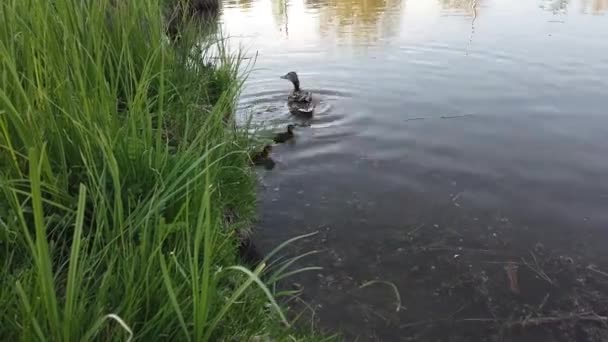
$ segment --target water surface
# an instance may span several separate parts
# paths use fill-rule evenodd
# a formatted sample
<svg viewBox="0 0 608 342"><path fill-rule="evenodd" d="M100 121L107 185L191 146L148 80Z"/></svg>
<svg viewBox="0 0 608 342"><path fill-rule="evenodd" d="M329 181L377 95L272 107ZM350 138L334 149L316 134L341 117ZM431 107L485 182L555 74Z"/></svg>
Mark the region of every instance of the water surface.
<svg viewBox="0 0 608 342"><path fill-rule="evenodd" d="M608 178L608 1L438 0L245 0L224 2L221 21L226 30L256 61L238 106L242 117L252 115L253 123L280 130L295 120L284 105L291 85L278 76L297 70L303 87L312 91L319 102L310 127L298 127L294 142L275 147L273 156L278 164L273 171L260 170L260 220L255 241L266 250L295 235L319 230L318 236L294 248L298 251L323 248L326 252L308 261L326 268L301 279L307 297L316 307L323 327L341 329L347 336L386 340L402 339L403 323L442 309L427 303L416 303L417 291L412 285L411 260L399 254L411 229L447 227L463 240L494 236L506 250L525 250L540 242L546 247L604 261L608 252L602 247L608 240ZM390 302L376 299L382 294L391 297L390 289L373 296L356 291L359 285L371 279L391 280L402 293L405 309L394 317L377 318ZM426 268L432 261L415 260ZM365 310L374 306L375 316Z"/></svg>

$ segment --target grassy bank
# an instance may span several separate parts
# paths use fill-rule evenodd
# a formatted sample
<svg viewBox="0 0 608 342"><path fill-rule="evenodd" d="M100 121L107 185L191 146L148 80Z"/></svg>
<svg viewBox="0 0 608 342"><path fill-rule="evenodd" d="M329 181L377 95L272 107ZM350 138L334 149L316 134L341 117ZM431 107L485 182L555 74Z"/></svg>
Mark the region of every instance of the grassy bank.
<svg viewBox="0 0 608 342"><path fill-rule="evenodd" d="M274 295L260 280L264 264L251 271L238 265L236 230L246 227L254 211L254 182L248 164L246 137L230 126L230 115L240 88L239 57L228 53L213 33L201 39L189 29L175 46L165 38L161 1L4 0L0 6L0 114L0 307L0 340L86 341L91 340L170 340L189 341L241 340L269 336L277 340L315 340L314 336L297 336L273 299ZM267 273L266 282L274 279Z"/></svg>

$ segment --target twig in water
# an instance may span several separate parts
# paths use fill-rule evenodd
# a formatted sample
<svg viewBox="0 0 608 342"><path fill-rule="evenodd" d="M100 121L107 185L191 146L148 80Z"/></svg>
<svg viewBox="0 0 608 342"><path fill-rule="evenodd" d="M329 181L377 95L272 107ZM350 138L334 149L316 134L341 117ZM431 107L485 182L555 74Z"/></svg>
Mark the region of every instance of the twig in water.
<svg viewBox="0 0 608 342"><path fill-rule="evenodd" d="M455 206L460 207L460 205L457 201L460 196L461 196L463 192L460 192L457 194L451 199Z"/></svg>
<svg viewBox="0 0 608 342"><path fill-rule="evenodd" d="M538 308L539 311L543 311L542 310L547 302L548 299L550 295L548 292L543 299L543 300L540 304Z"/></svg>
<svg viewBox="0 0 608 342"><path fill-rule="evenodd" d="M598 268L594 265L588 265L586 268L594 272L604 276L608 277L608 273L602 271L597 269Z"/></svg>
<svg viewBox="0 0 608 342"><path fill-rule="evenodd" d="M485 253L494 255L498 256L506 254L505 253L494 250L483 249L473 248L468 248L456 247L444 246L442 247L430 247L425 250L430 251L447 251L462 252L481 253Z"/></svg>
<svg viewBox="0 0 608 342"><path fill-rule="evenodd" d="M479 263L484 264L493 264L502 265L506 265L510 263L517 264L515 265L520 265L522 264L517 262L511 261L506 262L504 261L479 261Z"/></svg>
<svg viewBox="0 0 608 342"><path fill-rule="evenodd" d="M421 224L409 231L408 231L406 235L411 235L418 231L421 228L425 226L425 223L423 223Z"/></svg>
<svg viewBox="0 0 608 342"><path fill-rule="evenodd" d="M519 320L520 321L510 321L503 319L479 318L473 318L457 320L463 322L492 322L499 323L504 322L506 326L510 328L519 327L523 328L529 326L537 326L539 325L555 323L567 321L588 321L604 323L608 323L608 317L599 315L594 312L586 312L578 314L571 314L556 316L550 316Z"/></svg>
<svg viewBox="0 0 608 342"><path fill-rule="evenodd" d="M387 326L390 324L390 319L389 319L386 317L377 312L370 307L364 307L364 311L368 312L376 316L382 320ZM369 315L366 316L369 318Z"/></svg>
<svg viewBox="0 0 608 342"><path fill-rule="evenodd" d="M521 259L524 264L539 276L543 279L547 281L549 284L554 285L554 283L550 277L543 271L538 263L537 259L534 254L533 252L529 252L534 260L535 266L535 267L531 265L522 257Z"/></svg>
<svg viewBox="0 0 608 342"><path fill-rule="evenodd" d="M538 312L541 312L548 299L550 295L551 294L547 293L538 307ZM523 320L526 321L532 318L533 312L531 312L526 316L527 317Z"/></svg>
<svg viewBox="0 0 608 342"><path fill-rule="evenodd" d="M462 117L475 116L473 115L475 114L466 114L462 115L446 116L442 116L439 118L444 119L460 118Z"/></svg>
<svg viewBox="0 0 608 342"><path fill-rule="evenodd" d="M382 283L387 285L391 287L394 291L397 301L396 312L399 312L402 307L402 304L400 296L398 289L394 283L387 281L377 280L373 280L365 283L360 286L359 287L359 288L363 288L376 283Z"/></svg>
<svg viewBox="0 0 608 342"><path fill-rule="evenodd" d="M597 322L605 324L608 323L608 317L599 315L594 312L586 312L578 314L572 314L557 316L551 316L526 319L517 321L512 321L507 319L487 318L468 318L456 320L453 320L454 323L463 322L497 323L504 323L505 327L510 328L520 327L523 328L530 326L536 326L567 321L584 321ZM438 319L436 320L429 320L419 321L401 325L400 328L406 328L416 326L436 323L445 321L449 321L449 319Z"/></svg>
<svg viewBox="0 0 608 342"><path fill-rule="evenodd" d="M443 321L446 321L446 319L433 320L431 319L432 320L427 320L417 321L405 324L399 326L399 328L403 329L406 328L415 327L415 326L431 324Z"/></svg>
<svg viewBox="0 0 608 342"><path fill-rule="evenodd" d="M508 327L518 327L535 326L566 321L589 321L600 322L604 323L608 322L608 317L600 316L593 312L587 312L582 314L572 315L554 316L533 318L531 319L508 323Z"/></svg>
<svg viewBox="0 0 608 342"><path fill-rule="evenodd" d="M311 314L310 321L310 328L312 329L316 328L314 326L315 321L316 311L312 306L305 301L298 297L295 297L296 301L298 301L302 304L306 306L309 311L310 309ZM295 324L300 315L304 313L304 311L303 310L301 314L298 314L298 317L291 322L294 324Z"/></svg>

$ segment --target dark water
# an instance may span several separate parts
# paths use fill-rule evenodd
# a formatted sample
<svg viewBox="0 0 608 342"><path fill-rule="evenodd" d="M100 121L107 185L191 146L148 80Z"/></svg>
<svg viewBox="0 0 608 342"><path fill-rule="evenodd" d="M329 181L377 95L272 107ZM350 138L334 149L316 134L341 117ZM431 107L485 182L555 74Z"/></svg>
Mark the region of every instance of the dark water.
<svg viewBox="0 0 608 342"><path fill-rule="evenodd" d="M367 0L288 0L224 1L222 23L235 42L246 48L248 57L258 56L241 99L241 114L251 114L253 123L280 130L293 121L284 103L291 85L278 77L291 70L298 71L304 89L311 90L319 103L311 126L297 128L295 142L275 147L273 156L278 165L271 171L260 170L260 220L255 241L266 251L290 237L318 230L320 234L292 248L297 252L321 248L325 252L307 261L324 267L324 271L301 277L306 299L314 304L322 327L341 330L349 337L359 336L363 340L399 340L404 335L400 325L443 309L418 299L424 289L412 286L412 258L399 254L406 244L406 234L416 228L424 230L445 227L465 240L497 238L505 250L525 250L540 242L548 248L597 260L607 260L608 228L608 0L537 1L529 0ZM364 291L357 286L374 278L392 282L399 289L405 309L387 318L394 297L389 287ZM418 259L415 266L427 267L432 261Z"/></svg>

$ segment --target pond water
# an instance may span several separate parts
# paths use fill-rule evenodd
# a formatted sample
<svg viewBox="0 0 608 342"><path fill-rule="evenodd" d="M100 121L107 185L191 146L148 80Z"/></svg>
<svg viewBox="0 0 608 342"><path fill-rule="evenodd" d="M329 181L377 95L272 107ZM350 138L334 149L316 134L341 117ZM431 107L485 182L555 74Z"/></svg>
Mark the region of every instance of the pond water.
<svg viewBox="0 0 608 342"><path fill-rule="evenodd" d="M221 22L232 43L242 45L254 66L245 85L239 107L242 116L252 115L252 122L282 132L287 124L298 121L287 112L286 99L292 85L278 77L292 70L298 72L303 88L312 91L318 106L309 127L297 127L294 141L276 146L272 155L277 165L272 171L260 170L260 216L254 241L265 252L289 238L316 230L318 234L292 247L293 254L319 248L322 252L306 259L305 265L320 265L325 269L295 278L321 327L344 333L348 340L407 340L407 336L453 341L437 327L409 323L443 318L466 312L470 307L462 300L435 300L443 297L433 289L454 278L459 268L441 266L443 258L462 258L468 250L495 254L469 254L468 267L483 269L482 260L504 261L503 256L520 257L538 246L557 254L598 263L607 260L608 220L608 1L604 0L291 0L224 1ZM424 242L447 253L427 255L412 250ZM503 269L489 275L507 284ZM485 315L482 309L471 309L468 318ZM400 295L400 311L395 309L395 288ZM384 281L363 288L359 285L374 279ZM475 326L466 331L458 327L463 336L472 336Z"/></svg>

